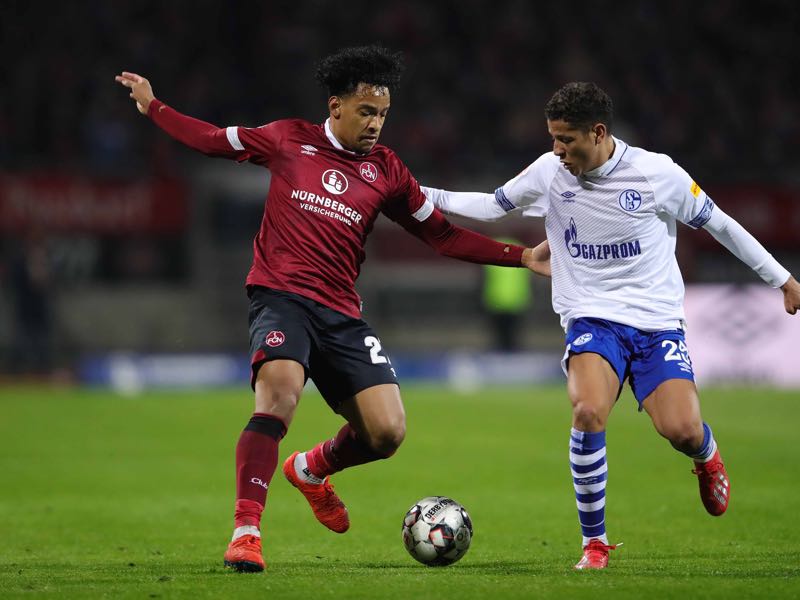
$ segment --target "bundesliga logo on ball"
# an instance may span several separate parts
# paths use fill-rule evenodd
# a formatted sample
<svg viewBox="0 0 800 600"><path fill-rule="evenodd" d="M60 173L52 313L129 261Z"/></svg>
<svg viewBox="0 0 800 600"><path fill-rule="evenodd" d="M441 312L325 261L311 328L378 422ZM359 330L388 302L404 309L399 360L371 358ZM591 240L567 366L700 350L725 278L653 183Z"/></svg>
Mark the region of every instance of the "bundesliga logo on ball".
<svg viewBox="0 0 800 600"><path fill-rule="evenodd" d="M446 566L454 563L463 557L469 549L473 533L472 522L466 510L458 502L446 497L434 496L421 499L409 509L404 518L402 529L403 544L411 556L421 563L430 566Z"/></svg>

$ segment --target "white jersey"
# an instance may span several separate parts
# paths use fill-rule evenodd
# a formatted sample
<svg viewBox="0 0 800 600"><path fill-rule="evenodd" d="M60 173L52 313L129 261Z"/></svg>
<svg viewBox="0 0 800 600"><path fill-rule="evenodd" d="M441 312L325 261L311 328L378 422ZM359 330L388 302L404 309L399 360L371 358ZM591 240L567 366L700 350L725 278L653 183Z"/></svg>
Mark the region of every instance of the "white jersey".
<svg viewBox="0 0 800 600"><path fill-rule="evenodd" d="M544 217L551 253L553 309L561 316L561 325L567 330L573 320L580 317L602 318L649 331L682 328L684 286L675 255L677 220L694 228L705 227L716 214L716 228L708 228L716 238L775 287L784 283L790 275L740 225L723 213L687 173L667 156L632 147L615 137L615 150L606 164L577 177L564 168L555 153L544 154L521 173L496 190L492 207L484 197L482 207L476 209L474 196L424 188L424 192L445 212L492 220L510 212L520 212L525 216Z"/></svg>

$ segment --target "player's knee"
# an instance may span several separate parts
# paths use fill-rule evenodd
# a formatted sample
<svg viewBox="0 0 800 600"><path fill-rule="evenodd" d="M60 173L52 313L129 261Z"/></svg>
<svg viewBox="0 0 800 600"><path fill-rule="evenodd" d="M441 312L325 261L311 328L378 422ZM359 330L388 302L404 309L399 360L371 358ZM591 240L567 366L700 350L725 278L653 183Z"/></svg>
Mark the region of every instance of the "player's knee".
<svg viewBox="0 0 800 600"><path fill-rule="evenodd" d="M265 383L257 382L256 389L256 407L258 411L270 413L285 414L288 412L293 412L297 405L303 388L298 389L294 383L288 380L284 381L279 378Z"/></svg>
<svg viewBox="0 0 800 600"><path fill-rule="evenodd" d="M583 431L598 431L605 428L606 417L603 411L596 405L588 401L576 400L573 405L573 421L576 427Z"/></svg>
<svg viewBox="0 0 800 600"><path fill-rule="evenodd" d="M256 411L284 416L292 414L298 403L303 389L304 380L301 366L287 365L288 361L278 361L274 363L266 363L259 369L255 384L255 391Z"/></svg>
<svg viewBox="0 0 800 600"><path fill-rule="evenodd" d="M679 421L659 426L659 433L668 440L673 447L682 452L689 452L698 448L702 445L703 439L703 433L702 424L696 424L692 422L683 422Z"/></svg>
<svg viewBox="0 0 800 600"><path fill-rule="evenodd" d="M371 434L368 443L371 450L383 458L387 458L393 455L402 443L405 437L406 429L404 419L400 421L389 423L381 427Z"/></svg>
<svg viewBox="0 0 800 600"><path fill-rule="evenodd" d="M278 388L267 389L259 399L257 396L257 406L264 406L263 412L282 414L288 412L292 412L296 409L300 396L299 392L291 388Z"/></svg>

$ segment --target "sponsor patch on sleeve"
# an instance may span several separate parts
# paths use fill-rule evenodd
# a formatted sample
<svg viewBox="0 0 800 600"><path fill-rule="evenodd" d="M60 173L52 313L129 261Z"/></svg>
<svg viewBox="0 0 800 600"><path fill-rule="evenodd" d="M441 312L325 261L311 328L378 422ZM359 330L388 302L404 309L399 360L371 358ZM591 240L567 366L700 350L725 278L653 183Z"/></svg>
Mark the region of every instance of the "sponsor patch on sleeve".
<svg viewBox="0 0 800 600"><path fill-rule="evenodd" d="M700 211L687 225L695 229L699 228L706 224L711 217L715 204L707 195L704 204Z"/></svg>
<svg viewBox="0 0 800 600"><path fill-rule="evenodd" d="M699 194L703 191L702 190L698 184L694 181L693 180L691 186L690 190L694 198L698 198Z"/></svg>

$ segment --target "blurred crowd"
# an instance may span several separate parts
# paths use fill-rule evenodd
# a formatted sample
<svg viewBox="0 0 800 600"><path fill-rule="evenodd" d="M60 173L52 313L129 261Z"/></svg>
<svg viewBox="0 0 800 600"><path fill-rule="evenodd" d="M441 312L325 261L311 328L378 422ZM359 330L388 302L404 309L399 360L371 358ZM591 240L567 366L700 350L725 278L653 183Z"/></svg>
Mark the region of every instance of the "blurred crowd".
<svg viewBox="0 0 800 600"><path fill-rule="evenodd" d="M433 185L457 185L466 178L503 182L550 147L541 109L554 90L569 80L595 80L611 94L617 111L617 134L630 142L671 155L701 182L790 179L800 155L800 118L795 85L800 59L798 51L799 10L794 2L599 1L574 3L516 1L484 2L473 0L374 2L200 0L51 2L3 1L0 34L4 60L0 70L0 163L4 172L55 170L93 174L132 174L169 172L183 151L151 127L144 126L124 91L112 79L123 68L148 76L158 97L183 112L219 124L257 124L294 115L321 122L326 116L326 93L313 81L314 63L339 47L378 42L404 53L408 68L402 87L393 97L392 113L382 141L393 147L420 178Z"/></svg>
<svg viewBox="0 0 800 600"><path fill-rule="evenodd" d="M240 349L241 337L234 318L243 300L241 281L250 261L250 239L260 219L263 175L256 173L259 185L246 193L229 183L245 179L234 167L214 192L206 189L194 169L208 169L209 162L181 147L140 116L114 75L126 69L149 77L157 97L184 113L220 125L257 125L289 116L321 122L327 117L327 93L314 80L315 63L341 47L377 43L402 52L408 66L381 141L396 150L422 183L454 189L494 189L550 148L542 108L555 90L568 81L593 80L610 93L616 106L615 133L630 143L670 155L703 185L752 183L729 188L725 199L768 246L783 251L787 266L797 271L795 189L800 148L800 114L795 86L800 65L800 5L789 0L753 2L716 1L601 0L564 3L525 0L372 2L216 0L81 0L57 3L40 0L0 1L0 272L0 374L49 372L87 352L122 348L155 350ZM359 291L367 297L371 321L395 348L433 347L445 338L449 345L479 346L480 303L474 285L443 262L437 276L407 280L402 276L362 278ZM534 287L535 303L524 291L529 282L498 282L485 273L484 316L495 326L498 347L561 345L561 333L548 308L546 286ZM161 195L151 224L124 229L97 226L106 215L103 198L146 197L161 175L189 182L186 204L194 209L193 218L163 233L168 210ZM753 274L731 257L691 249L702 237L688 236L679 247L693 259L682 265L689 280L753 281ZM409 237L386 228L381 246L370 249L375 275L392 263L387 249L404 258L415 256ZM79 194L88 195L71 209L67 227L51 209L71 202ZM530 243L542 234L528 223L518 231L502 229ZM512 338L524 332L520 316L537 323L525 342ZM731 205L730 189L741 191L744 201ZM25 181L24 193L14 192L14 181ZM174 208L184 201L166 190Z"/></svg>

